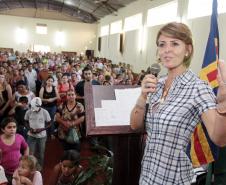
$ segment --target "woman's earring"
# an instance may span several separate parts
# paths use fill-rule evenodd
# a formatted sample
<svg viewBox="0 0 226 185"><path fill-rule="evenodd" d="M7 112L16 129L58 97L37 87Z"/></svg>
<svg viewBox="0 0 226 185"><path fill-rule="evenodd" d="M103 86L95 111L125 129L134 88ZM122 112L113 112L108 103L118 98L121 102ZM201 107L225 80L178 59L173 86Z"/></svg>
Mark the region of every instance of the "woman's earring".
<svg viewBox="0 0 226 185"><path fill-rule="evenodd" d="M187 54L186 52L185 57L188 57L188 53Z"/></svg>
<svg viewBox="0 0 226 185"><path fill-rule="evenodd" d="M161 63L160 57L158 57L156 61L158 62L156 63Z"/></svg>

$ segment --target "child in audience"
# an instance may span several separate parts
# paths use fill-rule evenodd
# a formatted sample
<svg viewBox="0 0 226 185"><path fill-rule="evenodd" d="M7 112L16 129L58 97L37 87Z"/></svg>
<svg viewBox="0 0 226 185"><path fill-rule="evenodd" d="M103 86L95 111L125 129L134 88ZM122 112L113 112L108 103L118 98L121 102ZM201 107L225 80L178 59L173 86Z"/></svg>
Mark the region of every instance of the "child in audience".
<svg viewBox="0 0 226 185"><path fill-rule="evenodd" d="M61 159L60 163L59 163L54 167L52 176L48 185L72 185L75 180L78 176L82 169L83 168L79 165L80 155L76 150L65 150L63 156Z"/></svg>
<svg viewBox="0 0 226 185"><path fill-rule="evenodd" d="M6 178L4 169L0 164L0 185L7 185L8 183L7 178Z"/></svg>
<svg viewBox="0 0 226 185"><path fill-rule="evenodd" d="M21 152L25 155L29 155L29 149L27 144L25 140L21 135L17 134L16 133L16 129L17 127L15 119L10 117L7 117L2 121L0 125L1 129L0 141L1 157L2 155L1 165L2 165L4 169L9 183L11 184L13 172L15 171L19 164L19 160L21 156Z"/></svg>
<svg viewBox="0 0 226 185"><path fill-rule="evenodd" d="M27 133L28 131L25 119L24 118L26 112L29 108L28 102L28 98L25 96L21 96L18 103L15 103L14 107L9 111L8 115L10 116L14 116L15 120L16 118L17 124L17 133L21 134L25 139L26 141L27 139Z"/></svg>
<svg viewBox="0 0 226 185"><path fill-rule="evenodd" d="M47 138L46 130L50 127L51 121L50 115L49 115L48 111L44 109L41 107L42 103L42 100L38 97L36 97L31 100L31 107L25 114L25 115L24 119L28 122L28 126L29 128L27 141L30 149L30 154L33 154L37 159L39 164L43 167L44 160L44 156Z"/></svg>
<svg viewBox="0 0 226 185"><path fill-rule="evenodd" d="M36 169L38 169L38 165L37 160L33 155L28 155L30 156L22 156L20 159L19 166L15 171L13 175L12 185L43 185L42 177L41 173Z"/></svg>

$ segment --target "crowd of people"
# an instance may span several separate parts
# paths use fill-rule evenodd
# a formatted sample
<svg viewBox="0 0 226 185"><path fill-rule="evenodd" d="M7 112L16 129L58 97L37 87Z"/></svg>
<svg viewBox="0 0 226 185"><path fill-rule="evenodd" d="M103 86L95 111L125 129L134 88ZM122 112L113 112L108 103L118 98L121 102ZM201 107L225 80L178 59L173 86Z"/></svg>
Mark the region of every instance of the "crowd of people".
<svg viewBox="0 0 226 185"><path fill-rule="evenodd" d="M146 130L147 134L141 167L139 185L172 184L182 184L190 185L194 174L191 162L186 153L186 149L192 134L198 122L203 122L212 141L219 146L226 146L226 99L226 63L218 60L218 74L217 78L219 85L217 98L208 84L197 77L189 68L194 50L191 31L184 23L168 23L159 30L156 40L158 61L169 71L166 75L158 78L152 74L146 74L144 70L135 76L130 65L124 63L114 64L109 60L101 58L85 58L81 56L50 53L37 53L29 51L21 54L19 52L11 53L4 52L0 54L0 126L1 130L0 139L1 164L0 169L0 183L18 185L42 185L42 175L38 170L44 168L45 148L47 139L58 139L62 145L64 153L58 164L54 167L51 180L49 185L70 185L75 180L82 168L79 164L81 140L86 139L93 145L98 145L101 141L110 149L110 142L106 142L97 137L87 138L85 134L86 127L85 116L85 109L84 86L86 82L95 85L141 85L141 93L131 113L130 122L131 128L135 130Z"/></svg>
<svg viewBox="0 0 226 185"><path fill-rule="evenodd" d="M73 166L78 164L80 150L81 140L86 139L85 131L86 125L85 121L84 86L85 82L89 82L95 85L132 85L139 84L144 75L144 70L138 75L134 75L130 65L124 63L114 64L109 60L101 58L95 58L72 55L67 56L63 54L49 53L39 53L28 51L26 53L12 52L0 52L0 111L1 133L0 138L1 166L5 173L4 183L16 185L25 184L42 185L42 175L37 171L44 168L45 148L47 139L58 139L62 145L65 152L59 164L56 164L57 175L53 174L54 178L50 185L68 184L73 178L66 178L63 174L68 165L75 179L77 175L73 174L80 168ZM91 144L98 144L99 141L97 137L90 139Z"/></svg>

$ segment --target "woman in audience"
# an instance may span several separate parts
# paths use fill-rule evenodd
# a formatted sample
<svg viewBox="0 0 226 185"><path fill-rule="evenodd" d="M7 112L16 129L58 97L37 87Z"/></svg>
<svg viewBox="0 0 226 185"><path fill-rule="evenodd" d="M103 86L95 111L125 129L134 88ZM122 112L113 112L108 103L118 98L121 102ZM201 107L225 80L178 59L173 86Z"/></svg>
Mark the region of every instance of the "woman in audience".
<svg viewBox="0 0 226 185"><path fill-rule="evenodd" d="M31 101L35 96L35 94L27 88L26 83L25 81L21 80L19 82L18 80L16 87L17 87L17 91L14 93L13 98L14 101L19 102L19 98L23 96L26 96L28 99L28 103L29 105Z"/></svg>
<svg viewBox="0 0 226 185"><path fill-rule="evenodd" d="M28 81L26 76L25 75L24 69L20 68L22 69L19 69L20 80L23 80L25 83L28 88Z"/></svg>
<svg viewBox="0 0 226 185"><path fill-rule="evenodd" d="M38 170L38 163L36 158L32 155L27 155L29 156L22 156L20 159L19 163L19 167L14 171L13 176L12 185L43 185L42 176L40 172Z"/></svg>
<svg viewBox="0 0 226 185"><path fill-rule="evenodd" d="M74 180L75 181L82 169L83 168L79 165L80 157L80 156L78 152L74 150L66 150L68 151L64 151L64 153L60 161L60 163L56 164L54 168L48 185L73 185Z"/></svg>
<svg viewBox="0 0 226 185"><path fill-rule="evenodd" d="M21 156L21 152L25 155L29 155L29 149L27 144L25 140L21 135L17 134L16 133L17 126L16 123L15 119L11 118L12 117L7 117L2 121L0 125L1 129L0 142L1 155L2 157L1 164L5 170L6 176L8 180L9 183L12 182L12 176L14 171L15 171L19 164L19 160Z"/></svg>
<svg viewBox="0 0 226 185"><path fill-rule="evenodd" d="M12 100L12 89L11 87L7 82L5 78L5 74L4 72L0 72L0 121L6 116L7 116L8 113L10 109L10 104Z"/></svg>
<svg viewBox="0 0 226 185"><path fill-rule="evenodd" d="M20 79L19 70L18 69L14 69L13 71L13 75L10 81L10 84L12 88L12 89L14 93L16 89L16 85L17 81L22 80Z"/></svg>
<svg viewBox="0 0 226 185"><path fill-rule="evenodd" d="M64 73L62 76L61 80L58 84L58 90L61 100L61 102L65 102L67 97L66 94L69 89L73 87L73 86L69 81L68 77L68 73Z"/></svg>
<svg viewBox="0 0 226 185"><path fill-rule="evenodd" d="M80 150L80 144L79 140L75 143L68 143L65 139L66 136L70 128L75 128L77 133L79 137L81 137L80 128L81 125L84 121L84 108L82 104L76 101L76 97L74 89L69 89L66 94L67 95L67 99L65 103L61 103L61 104L58 108L56 115L56 121L58 124L59 125L58 130L58 136L62 143L65 151L66 150L71 149Z"/></svg>
<svg viewBox="0 0 226 185"><path fill-rule="evenodd" d="M44 109L45 109L49 112L51 119L51 125L48 131L48 136L49 134L52 138L54 137L53 133L54 133L55 126L54 125L54 117L56 113L56 106L57 100L59 100L60 99L57 88L54 85L53 87L54 78L52 76L48 76L46 81L43 87L42 86L39 93L39 97L40 97L42 101L42 105Z"/></svg>

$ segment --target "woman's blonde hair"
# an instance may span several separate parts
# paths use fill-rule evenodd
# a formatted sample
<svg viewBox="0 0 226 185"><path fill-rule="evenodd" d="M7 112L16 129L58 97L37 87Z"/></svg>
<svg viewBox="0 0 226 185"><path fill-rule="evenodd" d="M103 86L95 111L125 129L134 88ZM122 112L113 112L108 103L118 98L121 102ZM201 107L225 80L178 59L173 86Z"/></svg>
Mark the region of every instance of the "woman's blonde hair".
<svg viewBox="0 0 226 185"><path fill-rule="evenodd" d="M182 41L188 46L190 45L191 47L191 51L187 51L189 52L187 56L184 57L184 61L183 61L185 66L187 67L191 66L190 65L193 54L193 45L192 34L188 26L182 23L172 22L171 22L162 27L159 31L157 35L156 41L157 47L158 45L158 41L160 36L163 35L178 39Z"/></svg>

